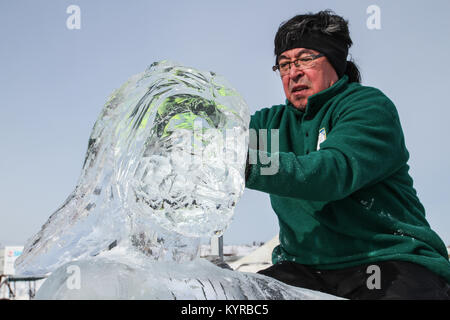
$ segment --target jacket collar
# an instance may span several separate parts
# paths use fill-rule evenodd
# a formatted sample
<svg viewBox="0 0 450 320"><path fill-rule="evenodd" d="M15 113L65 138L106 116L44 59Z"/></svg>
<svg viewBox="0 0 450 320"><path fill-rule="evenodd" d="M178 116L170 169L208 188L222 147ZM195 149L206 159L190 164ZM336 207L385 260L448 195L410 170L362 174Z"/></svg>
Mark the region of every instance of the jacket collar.
<svg viewBox="0 0 450 320"><path fill-rule="evenodd" d="M346 88L348 84L348 77L349 76L345 75L330 87L313 95L308 98L308 102L305 111L302 111L294 107L290 101L286 99L286 104L292 112L293 111L296 115L301 115L305 114L312 117L326 102L338 94Z"/></svg>

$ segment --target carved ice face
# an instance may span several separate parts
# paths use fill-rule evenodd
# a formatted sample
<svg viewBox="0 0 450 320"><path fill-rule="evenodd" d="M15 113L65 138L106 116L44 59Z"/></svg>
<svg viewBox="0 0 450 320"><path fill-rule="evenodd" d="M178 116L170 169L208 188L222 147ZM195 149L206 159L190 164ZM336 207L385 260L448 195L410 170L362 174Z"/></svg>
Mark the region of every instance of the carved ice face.
<svg viewBox="0 0 450 320"><path fill-rule="evenodd" d="M111 95L96 122L90 137L82 172L76 188L61 207L52 215L35 236L28 240L23 253L16 262L19 272L31 274L46 273L72 259L95 255L123 239L129 239L153 246L155 251L166 252L170 246L173 255L195 256L195 249L189 249L187 237L204 237L221 234L230 223L234 208L244 189L244 168L247 149L249 116L247 106L240 96L223 79L210 72L202 72L165 61L153 64L144 72L132 77Z"/></svg>
<svg viewBox="0 0 450 320"><path fill-rule="evenodd" d="M248 113L246 104L238 94L213 73L204 73L167 63L153 64L136 84L137 88L145 83L147 91L140 95L139 101L122 114L114 135L117 142L114 148L115 182L122 190L122 203L130 209L134 221L140 225L155 224L166 229L188 236L208 236L221 234L230 223L236 203L242 193L244 184L243 173L247 145Z"/></svg>

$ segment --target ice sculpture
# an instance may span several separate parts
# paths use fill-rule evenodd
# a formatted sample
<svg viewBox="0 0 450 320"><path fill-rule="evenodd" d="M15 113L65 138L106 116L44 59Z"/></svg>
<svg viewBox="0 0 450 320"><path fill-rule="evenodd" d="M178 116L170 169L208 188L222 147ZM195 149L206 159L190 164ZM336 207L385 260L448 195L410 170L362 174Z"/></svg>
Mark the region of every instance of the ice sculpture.
<svg viewBox="0 0 450 320"><path fill-rule="evenodd" d="M81 175L75 189L60 208L52 215L37 234L27 241L23 254L16 260L16 270L19 275L46 274L68 262L94 256L117 245L144 252L155 261L190 261L198 255L199 238L222 234L230 222L234 208L244 189L244 167L247 149L249 115L247 106L238 93L221 77L212 72L203 72L166 61L152 64L145 72L132 77L110 96L94 126L90 139Z"/></svg>
<svg viewBox="0 0 450 320"><path fill-rule="evenodd" d="M290 286L279 281L259 274L247 273L222 269L203 259L196 259L182 264L170 262L162 262L148 259L140 253L123 252L121 248L117 247L112 250L95 257L67 263L56 270L51 275L42 285L36 295L36 299L110 299L114 300L119 299L190 300L294 300L336 300L341 298L321 292Z"/></svg>

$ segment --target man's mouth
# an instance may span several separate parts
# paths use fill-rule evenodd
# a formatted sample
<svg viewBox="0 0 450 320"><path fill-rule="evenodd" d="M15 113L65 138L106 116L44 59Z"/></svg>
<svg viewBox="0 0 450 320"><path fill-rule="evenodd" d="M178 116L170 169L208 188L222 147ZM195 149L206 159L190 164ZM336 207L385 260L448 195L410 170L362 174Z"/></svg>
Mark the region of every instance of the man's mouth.
<svg viewBox="0 0 450 320"><path fill-rule="evenodd" d="M291 89L292 94L293 93L298 92L300 92L304 90L308 89L308 86L302 85L298 85L300 86L296 86Z"/></svg>

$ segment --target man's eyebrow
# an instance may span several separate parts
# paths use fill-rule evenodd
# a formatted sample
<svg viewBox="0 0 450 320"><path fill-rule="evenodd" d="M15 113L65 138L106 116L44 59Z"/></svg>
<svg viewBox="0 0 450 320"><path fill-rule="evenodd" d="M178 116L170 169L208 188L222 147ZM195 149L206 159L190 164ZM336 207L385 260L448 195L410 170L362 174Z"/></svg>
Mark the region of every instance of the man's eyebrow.
<svg viewBox="0 0 450 320"><path fill-rule="evenodd" d="M300 51L296 54L296 57L298 57L304 54L304 53L313 54L313 51L308 49L304 49Z"/></svg>
<svg viewBox="0 0 450 320"><path fill-rule="evenodd" d="M314 52L308 49L302 49L304 50L300 50L295 56L297 58L301 56L301 55L306 53L310 54L314 54L312 53ZM289 58L283 55L280 55L278 60L280 60L284 59L288 60Z"/></svg>

